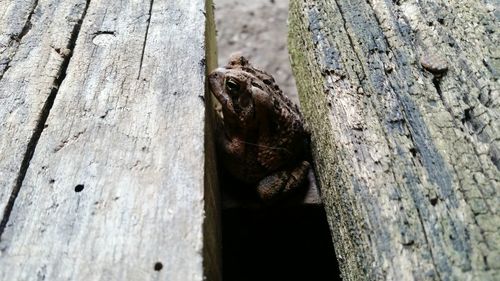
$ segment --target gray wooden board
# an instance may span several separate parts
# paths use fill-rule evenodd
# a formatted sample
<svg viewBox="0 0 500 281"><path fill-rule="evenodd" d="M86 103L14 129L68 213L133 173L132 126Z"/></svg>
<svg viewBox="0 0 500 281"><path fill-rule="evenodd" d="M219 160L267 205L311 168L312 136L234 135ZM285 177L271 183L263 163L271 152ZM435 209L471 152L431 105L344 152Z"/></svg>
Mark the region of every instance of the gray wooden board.
<svg viewBox="0 0 500 281"><path fill-rule="evenodd" d="M16 100L15 95L22 97L26 121L15 120L13 113L1 111L1 118L12 120L12 126L29 133L8 132L17 148L5 147L6 140L2 134L2 144L9 152L1 155L22 154L45 99L52 92L57 94L31 160L0 242L0 280L203 280L203 243L205 166L205 110L203 98L205 93L205 1L40 1L32 17L33 26L21 42L21 47L0 81L0 86L4 99ZM19 156L13 156L8 165L20 166ZM51 88L59 79L63 82L54 92ZM17 168L1 177L15 177ZM25 40L34 40L33 45L23 45ZM76 38L75 47L67 43ZM3 199L10 192L3 190ZM81 29L77 24L81 20Z"/></svg>
<svg viewBox="0 0 500 281"><path fill-rule="evenodd" d="M296 0L291 2L289 47L304 114L312 131L312 148L320 186L344 280L500 280L500 160L499 37L499 23L495 16L496 4L492 1L431 1L333 0L311 1ZM442 78L434 72L447 65L448 70Z"/></svg>

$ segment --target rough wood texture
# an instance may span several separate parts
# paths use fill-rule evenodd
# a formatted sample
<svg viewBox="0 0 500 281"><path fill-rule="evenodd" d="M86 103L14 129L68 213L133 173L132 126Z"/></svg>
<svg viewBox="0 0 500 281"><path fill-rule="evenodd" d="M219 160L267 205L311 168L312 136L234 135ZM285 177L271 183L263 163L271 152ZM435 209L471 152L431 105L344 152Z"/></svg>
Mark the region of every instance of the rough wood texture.
<svg viewBox="0 0 500 281"><path fill-rule="evenodd" d="M344 280L500 280L500 175L499 168L500 122L498 21L495 17L495 7L492 1L418 1L342 0L302 1L296 0L291 2L289 46L303 111L312 130L313 151L319 182Z"/></svg>
<svg viewBox="0 0 500 281"><path fill-rule="evenodd" d="M18 190L37 140L43 127L43 120L47 115L61 79L61 70L67 62L67 47L74 45L75 38L71 36L78 30L77 22L83 15L86 3L82 1L65 1L59 5L31 0L33 1L3 1L0 6L0 153L0 218L9 217L4 213L9 207L9 197ZM5 225L5 221L1 220L0 231Z"/></svg>
<svg viewBox="0 0 500 281"><path fill-rule="evenodd" d="M213 68L215 58L205 59L214 37L211 1L148 1L38 0L28 1L8 0L0 5L0 125L0 198L2 222L0 229L0 280L190 280L219 280L217 212L215 171L206 158L214 158L211 143L205 144L205 82L207 63Z"/></svg>

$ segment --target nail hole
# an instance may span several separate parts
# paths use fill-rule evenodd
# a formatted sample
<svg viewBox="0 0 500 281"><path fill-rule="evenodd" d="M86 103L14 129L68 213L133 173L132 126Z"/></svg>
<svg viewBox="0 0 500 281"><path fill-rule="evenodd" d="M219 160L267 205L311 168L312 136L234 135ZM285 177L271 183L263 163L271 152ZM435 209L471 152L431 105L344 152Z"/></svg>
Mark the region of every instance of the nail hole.
<svg viewBox="0 0 500 281"><path fill-rule="evenodd" d="M84 188L84 185L83 184L79 184L77 185L76 185L74 189L76 193L77 192L81 192Z"/></svg>
<svg viewBox="0 0 500 281"><path fill-rule="evenodd" d="M51 179L50 178L49 183L51 183L51 184L55 182L55 179Z"/></svg>
<svg viewBox="0 0 500 281"><path fill-rule="evenodd" d="M472 110L473 109L469 108L464 111L464 115L462 119L461 120L462 124L466 124L464 123L469 122L471 121L473 117L472 116Z"/></svg>
<svg viewBox="0 0 500 281"><path fill-rule="evenodd" d="M160 271L163 267L162 263L160 262L156 262L154 266L154 270L156 271Z"/></svg>
<svg viewBox="0 0 500 281"><path fill-rule="evenodd" d="M438 200L438 198L431 198L430 201L431 205L434 206L437 204Z"/></svg>

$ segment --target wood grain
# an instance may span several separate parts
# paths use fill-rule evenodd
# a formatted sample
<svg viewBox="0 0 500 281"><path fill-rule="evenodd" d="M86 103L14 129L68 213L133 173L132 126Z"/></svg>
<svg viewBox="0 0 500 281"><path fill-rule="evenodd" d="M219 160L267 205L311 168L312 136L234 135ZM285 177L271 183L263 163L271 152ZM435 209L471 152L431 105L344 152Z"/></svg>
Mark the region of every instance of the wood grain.
<svg viewBox="0 0 500 281"><path fill-rule="evenodd" d="M490 1L346 1L342 0L302 1L291 1L289 47L303 111L312 130L313 155L319 178L319 182L344 280L500 280L500 176L499 167L500 127L498 25L494 15L495 5Z"/></svg>
<svg viewBox="0 0 500 281"><path fill-rule="evenodd" d="M78 22L84 13L86 2L79 0L72 0L56 5L57 1L4 1L0 6L0 79L0 184L0 217L4 218L9 216L4 212L10 208L12 203L11 194L15 194L19 188L38 138L43 128L43 121L47 116L62 76L61 70L68 60L67 50L69 46L74 45L74 38L72 38ZM0 230L5 226L5 220L1 221Z"/></svg>
<svg viewBox="0 0 500 281"><path fill-rule="evenodd" d="M1 23L7 26L19 24L9 19L18 17L30 22L31 28L20 40L16 51L9 47L3 50L1 59L7 58L9 66L4 68L0 81L2 130L1 191L2 211L9 197L16 199L7 214L2 213L5 223L0 243L0 280L203 280L204 276L217 281L219 273L216 210L206 210L206 204L216 209L216 186L214 168L206 167L206 150L209 157L213 148L205 142L205 80L207 67L214 67L213 59L207 60L207 37L214 37L213 28L207 29L212 19L211 1L77 1L39 0L20 4L16 1L2 3ZM214 260L209 263L203 259L205 255ZM19 106L11 112L12 103ZM32 157L25 152L31 148Z"/></svg>

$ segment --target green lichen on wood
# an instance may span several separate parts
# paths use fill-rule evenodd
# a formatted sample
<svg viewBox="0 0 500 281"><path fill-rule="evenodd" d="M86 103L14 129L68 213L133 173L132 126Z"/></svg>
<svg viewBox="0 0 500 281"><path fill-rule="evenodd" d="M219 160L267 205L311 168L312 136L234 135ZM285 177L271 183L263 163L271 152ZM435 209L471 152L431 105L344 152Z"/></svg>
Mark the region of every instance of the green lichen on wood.
<svg viewBox="0 0 500 281"><path fill-rule="evenodd" d="M490 6L473 2L408 1L392 3L375 1L291 1L289 47L304 113L312 132L313 155L339 261L345 280L379 279L415 279L432 280L498 278L499 234L500 179L498 150L500 138L498 88L498 56L495 52L498 38L495 32L496 23Z"/></svg>
<svg viewBox="0 0 500 281"><path fill-rule="evenodd" d="M344 275L364 276L361 269L366 267L361 264L368 261L356 246L356 242L349 238L361 233L360 229L355 227L359 224L355 221L350 229L346 228L347 223L340 223L341 218L355 220L354 216L345 215L351 208L337 205L336 202L341 203L342 190L351 184L349 178L349 168L343 166L343 161L338 161L342 147L337 146L333 132L329 130L330 126L328 103L323 86L323 76L308 52L314 50L314 43L310 40L304 39L301 35L307 33L308 25L307 20L303 17L298 1L291 1L290 5L289 40L289 49L291 56L294 73L301 99L301 106L307 120L308 125L313 134L312 151L315 162L316 170L320 171L318 178L321 186L331 187L323 190L323 200L330 202L325 205L332 231L334 241L336 245L337 258L341 261L340 265L344 267L342 271ZM345 265L357 265L355 266L345 267Z"/></svg>
<svg viewBox="0 0 500 281"><path fill-rule="evenodd" d="M220 212L221 204L219 186L217 174L215 146L215 127L214 114L213 110L206 110L205 115L205 169L204 184L205 198L204 202L205 206L205 218L203 226L203 237L204 241L203 254L203 258L204 276L205 280L222 280L222 274L221 232L220 217ZM205 12L206 17L205 28L206 73L207 74L217 67L217 56L216 33L213 4L213 0L205 0ZM208 84L206 80L204 97L206 109L212 109L214 100L208 88Z"/></svg>

